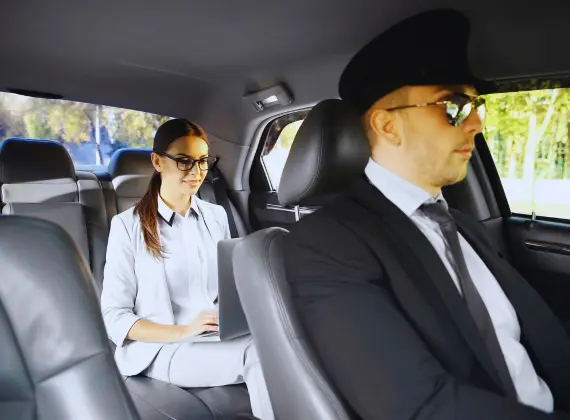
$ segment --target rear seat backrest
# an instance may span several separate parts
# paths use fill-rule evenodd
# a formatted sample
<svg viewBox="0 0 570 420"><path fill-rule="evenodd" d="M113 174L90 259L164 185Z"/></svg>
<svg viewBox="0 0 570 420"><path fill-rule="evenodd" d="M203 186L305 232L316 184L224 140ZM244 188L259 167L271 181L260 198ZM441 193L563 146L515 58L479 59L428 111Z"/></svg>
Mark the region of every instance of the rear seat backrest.
<svg viewBox="0 0 570 420"><path fill-rule="evenodd" d="M90 265L99 288L102 281L108 231L108 225L103 196L99 182L93 174L83 172L76 175L73 163L66 149L57 142L40 140L6 139L0 145L0 176L2 207L2 214L14 214L41 218L56 223L66 230Z"/></svg>
<svg viewBox="0 0 570 420"><path fill-rule="evenodd" d="M108 167L108 171L111 176L116 195L117 209L119 213L123 212L133 206L142 198L148 187L154 168L151 162L151 151L142 149L120 149L114 153Z"/></svg>

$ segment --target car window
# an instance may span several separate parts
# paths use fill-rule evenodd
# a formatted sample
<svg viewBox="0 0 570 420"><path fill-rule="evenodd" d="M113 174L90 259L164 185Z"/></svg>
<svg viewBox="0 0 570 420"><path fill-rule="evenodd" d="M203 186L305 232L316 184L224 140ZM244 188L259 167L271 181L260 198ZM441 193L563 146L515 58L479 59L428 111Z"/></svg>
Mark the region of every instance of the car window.
<svg viewBox="0 0 570 420"><path fill-rule="evenodd" d="M509 93L501 93L486 96L486 114L484 134L497 167L512 213L530 215L534 212L537 216L570 219L570 144L569 140L570 122L570 90L561 88Z"/></svg>
<svg viewBox="0 0 570 420"><path fill-rule="evenodd" d="M151 147L154 134L157 128L170 117L120 108L62 100L36 98L0 92L0 142L9 137L54 140L62 143L69 152L76 166L87 165L107 165L112 155L116 150L126 147L146 148Z"/></svg>
<svg viewBox="0 0 570 420"><path fill-rule="evenodd" d="M272 189L277 192L285 164L295 137L304 119L309 111L300 111L274 119L269 126L261 155L261 160Z"/></svg>

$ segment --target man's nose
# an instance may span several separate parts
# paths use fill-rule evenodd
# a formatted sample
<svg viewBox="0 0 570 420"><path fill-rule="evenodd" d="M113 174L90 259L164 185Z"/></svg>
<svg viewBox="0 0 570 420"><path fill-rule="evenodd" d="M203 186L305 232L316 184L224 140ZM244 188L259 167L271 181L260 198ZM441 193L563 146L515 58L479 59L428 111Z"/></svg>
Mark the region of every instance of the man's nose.
<svg viewBox="0 0 570 420"><path fill-rule="evenodd" d="M468 117L462 125L465 132L476 135L482 132L484 124L484 107L482 112L474 108Z"/></svg>

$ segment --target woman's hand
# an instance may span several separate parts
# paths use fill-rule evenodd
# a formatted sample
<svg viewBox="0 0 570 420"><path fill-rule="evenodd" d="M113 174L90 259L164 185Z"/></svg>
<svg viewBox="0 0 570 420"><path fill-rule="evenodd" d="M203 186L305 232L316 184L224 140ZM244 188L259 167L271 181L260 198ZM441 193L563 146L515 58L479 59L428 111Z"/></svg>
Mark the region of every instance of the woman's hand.
<svg viewBox="0 0 570 420"><path fill-rule="evenodd" d="M219 321L218 312L214 310L205 310L200 313L191 323L187 325L182 327L182 333L180 339L182 341L189 337L194 337L199 335L205 332L215 332L219 331Z"/></svg>

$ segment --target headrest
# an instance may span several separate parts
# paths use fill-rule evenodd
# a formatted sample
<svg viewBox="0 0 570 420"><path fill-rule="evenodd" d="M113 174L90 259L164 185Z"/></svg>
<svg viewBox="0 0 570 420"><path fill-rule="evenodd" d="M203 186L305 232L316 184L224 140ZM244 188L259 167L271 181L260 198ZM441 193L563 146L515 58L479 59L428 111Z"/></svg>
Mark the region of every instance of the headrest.
<svg viewBox="0 0 570 420"><path fill-rule="evenodd" d="M59 142L44 140L7 138L0 145L0 183L9 184L32 182L60 179L76 179L75 169L71 157L65 148Z"/></svg>
<svg viewBox="0 0 570 420"><path fill-rule="evenodd" d="M280 204L287 207L298 205L308 206L320 205L349 186L364 170L370 155L369 145L356 112L345 103L337 99L330 99L321 102L312 109L302 124L295 138L285 165L279 187L278 196Z"/></svg>
<svg viewBox="0 0 570 420"><path fill-rule="evenodd" d="M109 164L108 169L109 174L114 178L123 175L138 175L151 176L154 170L154 168L151 162L151 150L147 149L142 149L124 148L116 151L113 155Z"/></svg>

